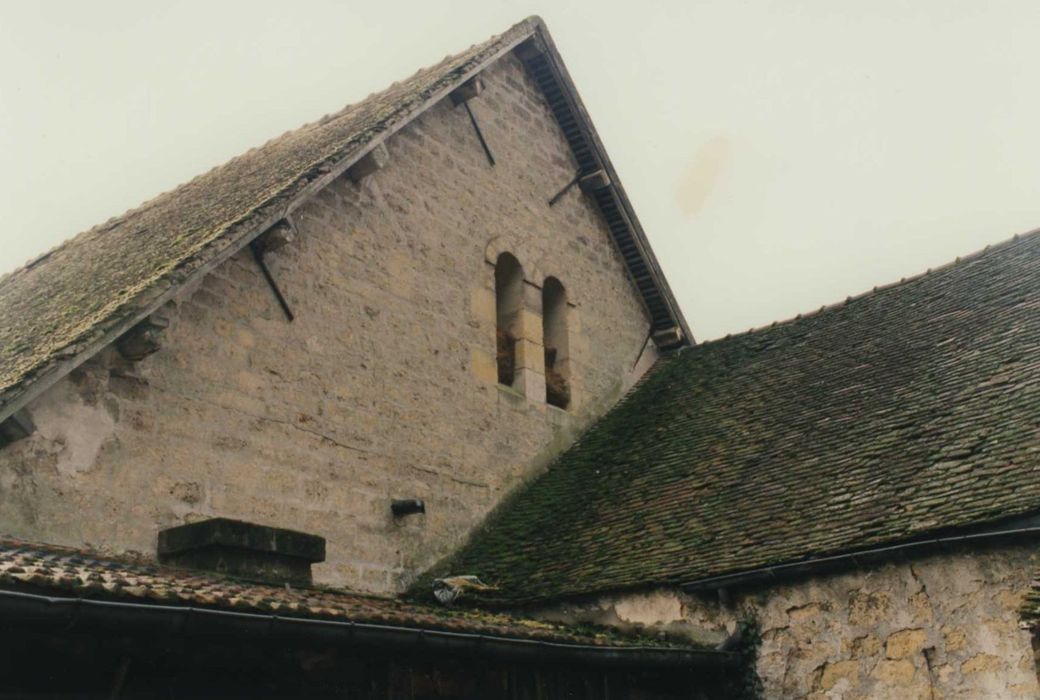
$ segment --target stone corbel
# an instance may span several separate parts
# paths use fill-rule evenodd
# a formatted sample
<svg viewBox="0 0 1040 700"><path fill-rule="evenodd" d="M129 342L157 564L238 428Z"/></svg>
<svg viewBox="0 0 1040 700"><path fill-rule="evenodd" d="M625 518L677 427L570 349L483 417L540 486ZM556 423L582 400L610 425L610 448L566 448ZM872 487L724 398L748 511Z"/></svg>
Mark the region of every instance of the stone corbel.
<svg viewBox="0 0 1040 700"><path fill-rule="evenodd" d="M451 93L451 97L453 105L457 106L478 97L483 91L485 86L480 76L476 76L463 84Z"/></svg>
<svg viewBox="0 0 1040 700"><path fill-rule="evenodd" d="M659 349L669 349L679 346L683 341L684 336L681 327L674 326L670 328L654 331L651 336L654 343Z"/></svg>
<svg viewBox="0 0 1040 700"><path fill-rule="evenodd" d="M381 143L375 147L363 156L353 165L347 171L348 176L353 182L357 183L365 177L385 167L389 161L389 153L385 145Z"/></svg>
<svg viewBox="0 0 1040 700"><path fill-rule="evenodd" d="M258 237L257 242L258 247L265 253L276 251L293 242L295 238L295 233L292 224L287 220L283 219L277 223Z"/></svg>
<svg viewBox="0 0 1040 700"><path fill-rule="evenodd" d="M155 313L134 326L116 341L116 348L122 357L131 362L137 362L159 350L161 346L160 339L161 334L169 326L169 320L166 316Z"/></svg>
<svg viewBox="0 0 1040 700"><path fill-rule="evenodd" d="M608 187L612 184L610 178L604 170L600 169L582 177L579 181L579 186L583 193L590 196L597 191Z"/></svg>

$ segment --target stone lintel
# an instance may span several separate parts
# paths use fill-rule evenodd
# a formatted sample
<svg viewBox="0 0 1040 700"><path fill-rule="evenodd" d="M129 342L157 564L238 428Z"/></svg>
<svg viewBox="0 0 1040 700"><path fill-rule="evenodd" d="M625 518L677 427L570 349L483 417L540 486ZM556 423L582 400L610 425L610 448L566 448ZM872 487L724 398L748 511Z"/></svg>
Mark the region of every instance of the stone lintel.
<svg viewBox="0 0 1040 700"><path fill-rule="evenodd" d="M347 171L348 175L353 182L357 183L363 178L381 169L387 165L389 161L389 153L385 145L381 143L375 147L363 156L353 165Z"/></svg>

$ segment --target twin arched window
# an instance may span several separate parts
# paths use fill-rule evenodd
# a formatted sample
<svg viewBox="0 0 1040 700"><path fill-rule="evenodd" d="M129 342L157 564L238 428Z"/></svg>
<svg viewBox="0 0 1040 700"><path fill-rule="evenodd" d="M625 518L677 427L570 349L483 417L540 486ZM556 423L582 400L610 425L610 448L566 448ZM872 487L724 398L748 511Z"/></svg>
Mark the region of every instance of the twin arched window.
<svg viewBox="0 0 1040 700"><path fill-rule="evenodd" d="M496 355L499 383L512 387L518 381L518 345L534 333L523 327L524 279L522 267L516 257L508 253L503 253L497 258L495 270L496 314ZM565 288L557 278L548 276L543 283L541 293L541 311L546 403L565 409L570 403L570 368L567 323L567 301ZM530 352L531 348L524 346L525 351Z"/></svg>

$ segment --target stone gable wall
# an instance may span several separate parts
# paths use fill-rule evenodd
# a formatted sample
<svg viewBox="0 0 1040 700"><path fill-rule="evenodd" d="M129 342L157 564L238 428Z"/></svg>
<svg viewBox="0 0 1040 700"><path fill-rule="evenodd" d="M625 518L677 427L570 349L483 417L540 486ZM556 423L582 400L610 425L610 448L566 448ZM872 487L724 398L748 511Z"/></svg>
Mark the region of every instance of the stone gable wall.
<svg viewBox="0 0 1040 700"><path fill-rule="evenodd" d="M1030 633L1020 628L1018 611L1038 562L1034 547L1024 546L935 556L848 573L821 576L752 593L739 593L725 605L714 599L666 589L636 594L608 596L591 602L554 607L539 614L549 619L596 622L687 636L704 643L719 643L732 633L745 610L755 610L761 625L762 639L758 668L767 698L808 698L814 700L863 700L1020 699L1040 697Z"/></svg>
<svg viewBox="0 0 1040 700"><path fill-rule="evenodd" d="M453 549L508 491L548 462L645 370L652 353L642 353L649 323L599 214L576 187L551 209L546 201L575 175L576 166L547 105L516 59L509 55L484 72L486 91L470 103L498 163L490 167L465 110L445 100L388 140L389 165L356 183L342 176L293 216L297 240L267 257L269 264L297 319L288 324L248 250L240 252L162 311L171 323L161 335L162 350L135 364L126 361L111 347L29 406L38 431L0 451L0 532L30 540L153 554L158 529L212 516L237 518L322 535L328 539L328 562L316 568L316 580L379 592L398 590L416 573ZM525 269L527 376L536 386L507 389L496 385L494 259L501 250L514 253ZM560 279L567 289L572 406L567 412L546 405L537 392L541 337L540 284L549 274ZM391 498L422 498L428 513L394 520L389 508Z"/></svg>

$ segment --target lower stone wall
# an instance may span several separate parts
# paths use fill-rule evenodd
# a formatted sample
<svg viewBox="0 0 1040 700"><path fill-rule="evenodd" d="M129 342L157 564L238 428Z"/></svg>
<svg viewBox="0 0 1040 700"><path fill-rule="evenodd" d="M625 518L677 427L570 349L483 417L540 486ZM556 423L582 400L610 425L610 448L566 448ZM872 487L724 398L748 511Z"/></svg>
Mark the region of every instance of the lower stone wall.
<svg viewBox="0 0 1040 700"><path fill-rule="evenodd" d="M1020 628L1018 611L1037 563L1036 547L1016 546L977 552L937 555L870 569L819 577L752 592L734 593L725 605L716 599L666 590L604 597L594 601L542 610L541 617L638 627L691 636L700 641L721 641L735 630L737 621L752 610L759 616L762 638L758 667L767 698L856 699L898 698L907 700L1036 698L1040 695L1030 633Z"/></svg>

